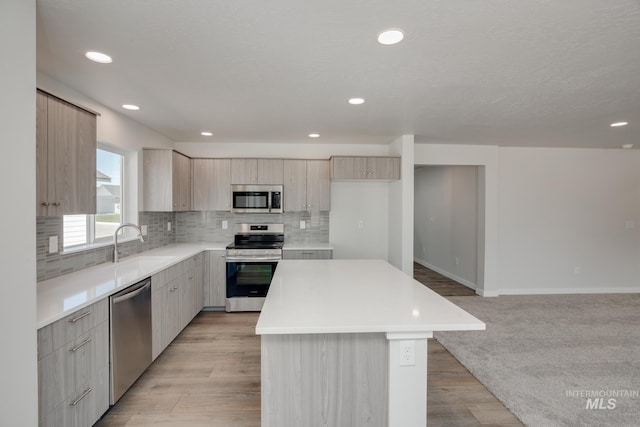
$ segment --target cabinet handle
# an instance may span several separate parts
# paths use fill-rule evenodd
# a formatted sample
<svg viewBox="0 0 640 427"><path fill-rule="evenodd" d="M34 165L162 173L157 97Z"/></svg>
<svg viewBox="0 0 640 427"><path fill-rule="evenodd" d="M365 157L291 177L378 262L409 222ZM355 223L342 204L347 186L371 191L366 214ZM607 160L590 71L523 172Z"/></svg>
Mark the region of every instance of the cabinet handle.
<svg viewBox="0 0 640 427"><path fill-rule="evenodd" d="M68 404L71 406L75 406L91 392L92 392L92 388L88 388L77 398L73 401Z"/></svg>
<svg viewBox="0 0 640 427"><path fill-rule="evenodd" d="M87 344L92 341L92 338L88 338L76 346L68 350L71 352L75 352Z"/></svg>
<svg viewBox="0 0 640 427"><path fill-rule="evenodd" d="M61 202L54 202L53 205L57 207L61 206Z"/></svg>
<svg viewBox="0 0 640 427"><path fill-rule="evenodd" d="M171 292L175 292L178 288L177 286L174 287L169 290Z"/></svg>
<svg viewBox="0 0 640 427"><path fill-rule="evenodd" d="M47 207L51 205L51 203L49 202L43 201L45 202L41 202L41 205Z"/></svg>
<svg viewBox="0 0 640 427"><path fill-rule="evenodd" d="M372 175L372 171L368 171L367 175L368 173L368 175Z"/></svg>
<svg viewBox="0 0 640 427"><path fill-rule="evenodd" d="M91 313L91 311L88 311L84 313L75 318L69 320L70 323L75 323L85 317L89 316Z"/></svg>

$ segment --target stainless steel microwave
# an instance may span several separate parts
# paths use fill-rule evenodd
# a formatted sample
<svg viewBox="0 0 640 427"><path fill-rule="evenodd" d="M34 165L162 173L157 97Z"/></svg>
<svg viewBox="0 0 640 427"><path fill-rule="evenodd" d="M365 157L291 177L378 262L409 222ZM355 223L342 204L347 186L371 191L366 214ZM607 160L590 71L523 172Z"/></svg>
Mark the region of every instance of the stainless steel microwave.
<svg viewBox="0 0 640 427"><path fill-rule="evenodd" d="M237 213L283 213L283 185L231 185L232 207L231 211Z"/></svg>

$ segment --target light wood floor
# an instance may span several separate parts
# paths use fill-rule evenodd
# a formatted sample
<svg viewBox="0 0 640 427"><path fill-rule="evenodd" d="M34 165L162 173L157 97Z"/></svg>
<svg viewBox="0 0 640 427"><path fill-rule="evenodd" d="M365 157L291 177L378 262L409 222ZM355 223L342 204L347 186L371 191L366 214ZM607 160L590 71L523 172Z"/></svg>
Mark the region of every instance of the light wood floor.
<svg viewBox="0 0 640 427"><path fill-rule="evenodd" d="M260 338L254 334L258 313L201 312L183 331L133 386L96 426L101 427L130 427L151 426L194 427L205 426L248 427L260 425ZM523 425L454 358L435 340L429 340L428 385L428 425L432 427L443 426L518 426Z"/></svg>

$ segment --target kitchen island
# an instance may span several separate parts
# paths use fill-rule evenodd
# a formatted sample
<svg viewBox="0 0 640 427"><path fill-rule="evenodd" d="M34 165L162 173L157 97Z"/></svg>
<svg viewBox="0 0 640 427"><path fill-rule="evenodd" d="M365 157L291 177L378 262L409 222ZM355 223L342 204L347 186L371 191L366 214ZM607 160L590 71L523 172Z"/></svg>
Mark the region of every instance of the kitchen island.
<svg viewBox="0 0 640 427"><path fill-rule="evenodd" d="M256 328L256 333L261 336L262 426L354 426L425 427L426 421L427 339L432 337L433 331L484 330L485 324L383 260L284 260L279 263Z"/></svg>

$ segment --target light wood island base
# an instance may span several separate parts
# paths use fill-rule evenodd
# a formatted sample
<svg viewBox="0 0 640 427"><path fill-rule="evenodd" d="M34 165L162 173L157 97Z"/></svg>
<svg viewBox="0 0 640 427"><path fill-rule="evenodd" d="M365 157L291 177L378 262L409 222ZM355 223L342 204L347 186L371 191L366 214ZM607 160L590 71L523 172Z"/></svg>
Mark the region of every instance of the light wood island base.
<svg viewBox="0 0 640 427"><path fill-rule="evenodd" d="M378 427L425 427L427 422L427 341L437 330L483 330L485 324L384 261L378 260L329 260L295 261L284 260L279 263L256 328L256 333L261 336L261 418L263 427L329 426Z"/></svg>

